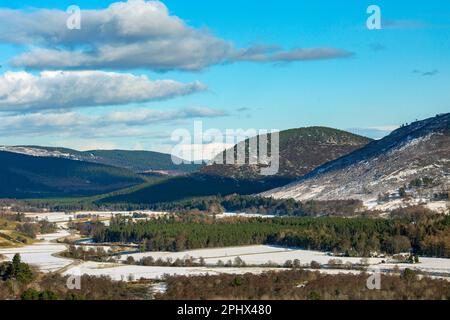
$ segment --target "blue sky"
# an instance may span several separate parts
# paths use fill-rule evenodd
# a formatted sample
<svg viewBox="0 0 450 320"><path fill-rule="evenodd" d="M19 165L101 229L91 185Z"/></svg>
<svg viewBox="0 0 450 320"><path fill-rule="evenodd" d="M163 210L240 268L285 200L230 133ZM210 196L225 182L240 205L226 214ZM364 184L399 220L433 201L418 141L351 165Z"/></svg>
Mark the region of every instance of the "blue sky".
<svg viewBox="0 0 450 320"><path fill-rule="evenodd" d="M137 102L131 98L120 104L78 107L79 99L64 108L57 99L52 110L41 109L42 100L26 108L2 105L8 110L2 112L0 99L0 117L11 126L1 132L0 144L26 144L57 145L80 148L134 148L167 151L169 134L176 128L192 129L193 120L202 120L206 128L250 128L285 129L305 126L322 125L380 136L379 130L389 130L403 123L450 111L450 3L442 1L278 1L245 1L170 0L163 1L171 16L176 16L187 26L199 34L205 33L224 43L231 43L236 50L212 62L207 48L202 54L202 66L193 70L186 70L185 65L173 65L163 70L159 68L160 59L150 66L145 63L124 67L122 63L95 66L77 65L76 69L145 76L151 80L171 80L183 85L199 82L208 89L185 94L169 92L163 99L149 99ZM80 49L67 48L67 44L55 43L50 40L34 43L32 37L19 43L0 37L0 74L7 72L25 72L38 77L40 72L47 70L72 70L66 66L56 67L54 63L30 66L29 62L11 63L13 59L36 48L64 47L67 52ZM63 129L71 123L61 120L61 126L49 128L42 119L51 114L65 113L74 116L90 117L89 124L93 128L105 125L99 120L114 112L137 114L136 109L160 110L158 121L151 121L152 113L141 121L139 126L122 123L117 127L106 128L101 134L81 127L75 131ZM277 46L279 51L288 55L297 48L334 49L333 53L326 59L281 58L266 57L264 61L247 57L239 61L229 58L239 51L260 46ZM17 12L27 14L34 8L66 10L69 5L76 4L83 10L91 9L104 10L114 1L17 1L13 4L9 1L0 0L0 7L13 9ZM381 7L382 30L370 30L366 29L367 8L371 3ZM28 121L41 121L34 131L21 129ZM0 23L0 32L7 32L11 22ZM33 35L33 26L19 30ZM15 15L3 15L9 19L15 19ZM44 103L52 103L49 97Z"/></svg>

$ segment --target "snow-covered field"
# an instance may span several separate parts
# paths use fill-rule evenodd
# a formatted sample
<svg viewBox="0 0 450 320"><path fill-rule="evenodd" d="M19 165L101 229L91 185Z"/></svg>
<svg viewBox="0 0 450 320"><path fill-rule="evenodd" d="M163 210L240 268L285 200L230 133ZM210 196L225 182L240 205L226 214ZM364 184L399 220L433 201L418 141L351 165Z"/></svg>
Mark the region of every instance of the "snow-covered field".
<svg viewBox="0 0 450 320"><path fill-rule="evenodd" d="M450 201L437 201L433 202L430 202L426 204L426 207L431 210L434 211L441 213L448 214L450 213Z"/></svg>
<svg viewBox="0 0 450 320"><path fill-rule="evenodd" d="M135 218L134 221L140 220L144 220L149 218L159 217L170 214L167 212L143 210L138 211L80 211L68 213L62 212L45 212L39 213L31 212L25 213L26 216L37 220L46 220L62 225L81 216L90 215L98 218L104 220L105 225L109 224L108 218L109 219L116 215L131 216L136 213L146 214L149 217L141 218ZM224 212L224 213L216 215L216 218L239 217L244 217L251 218L255 217L270 218L275 217L274 215L258 214L236 213L228 212Z"/></svg>
<svg viewBox="0 0 450 320"><path fill-rule="evenodd" d="M73 214L67 214L63 212L48 212L44 213L28 212L30 213L25 213L25 216L29 218L35 219L39 221L42 220L47 220L50 222L58 223L59 222L67 222L76 218L74 216Z"/></svg>
<svg viewBox="0 0 450 320"><path fill-rule="evenodd" d="M203 275L214 275L226 273L229 274L236 274L253 273L257 274L271 270L282 270L279 268L275 269L269 268L219 268L197 267L175 267L143 266L125 265L109 263L101 263L89 261L77 266L72 267L65 271L62 275L81 275L85 274L93 276L108 276L115 280L122 280L126 281L130 280L149 279L160 279L165 275L182 275L186 276Z"/></svg>
<svg viewBox="0 0 450 320"><path fill-rule="evenodd" d="M28 217L38 220L47 220L51 222L67 222L75 219L79 216L89 215L96 216L101 219L108 219L116 215L131 216L136 213L142 213L147 215L150 217L156 217L166 215L169 213L165 212L153 211L145 210L138 211L78 211L69 213L61 212L45 212L41 213L29 212L24 214Z"/></svg>
<svg viewBox="0 0 450 320"><path fill-rule="evenodd" d="M170 259L174 260L179 259L184 259L190 257L197 261L202 257L207 265L216 265L219 260L226 262L230 260L233 261L236 257L240 257L248 266L260 266L268 263L282 265L288 260L293 260L298 259L302 266L306 266L315 261L323 265L327 264L331 260L339 260L344 264L360 264L362 259L358 257L338 257L330 256L323 252L264 245L257 245L253 246L233 247L224 248L192 250L181 252L148 252L125 255L121 256L122 261L126 260L128 256L131 256L137 261L145 257L152 256L155 260L160 258L164 260ZM368 268L379 268L383 270L392 271L397 265L399 269L409 268L415 269L429 273L450 274L450 259L434 258L421 257L419 264L389 263L381 263L387 258L369 258L364 260L369 264Z"/></svg>
<svg viewBox="0 0 450 320"><path fill-rule="evenodd" d="M113 279L118 280L141 279L160 279L165 275L195 275L229 273L227 274L259 273L271 270L284 270L280 268L260 267L265 264L276 264L281 266L288 260L298 259L302 266L307 266L313 261L326 265L332 259L339 260L343 263L360 264L362 258L338 257L330 256L323 252L264 245L200 249L181 252L149 252L124 255L120 257L121 262L131 256L137 261L145 257L151 256L155 259L184 259L191 257L195 260L204 259L206 266L198 267L170 267L129 265L118 263L79 262L75 263L70 259L54 256L66 249L65 245L53 241L70 235L68 231L60 229L57 233L48 234L37 238L43 240L32 245L16 248L0 249L0 254L11 260L15 253L20 253L23 261L35 266L44 272L62 272L66 275L79 275L86 274L96 276L109 276ZM399 264L388 262L382 263L383 258L370 258L365 261L369 263L368 270L379 270L383 272L389 272L398 267L399 269L410 268L426 272L432 275L450 276L450 259L420 257L420 264ZM248 266L241 268L233 267L214 267L220 259L225 263L231 260L232 262L239 256ZM355 270L343 270L323 269L319 272L332 274L341 273L359 273Z"/></svg>
<svg viewBox="0 0 450 320"><path fill-rule="evenodd" d="M382 270L393 270L397 265L400 270L407 268L420 270L421 271L432 274L445 274L450 276L450 259L436 258L420 257L420 263L411 265L412 264L400 264L390 263L379 265Z"/></svg>
<svg viewBox="0 0 450 320"><path fill-rule="evenodd" d="M65 250L66 249L65 245L51 242L56 239L68 236L68 232L64 230L61 230L56 233L43 235L44 236L37 238L43 240L42 242L38 242L32 245L14 248L0 249L0 254L5 255L10 261L17 252L21 255L22 261L34 266L35 266L44 272L54 272L71 264L73 260L54 256L56 254Z"/></svg>
<svg viewBox="0 0 450 320"><path fill-rule="evenodd" d="M429 209L438 213L445 214L449 214L450 205L450 201L431 201L428 199L424 199L418 198L414 199L410 199L406 201L402 199L392 199L389 201L380 204L376 198L362 202L367 209L376 211L387 212L391 211L395 209L408 207L420 205L423 205Z"/></svg>
<svg viewBox="0 0 450 320"><path fill-rule="evenodd" d="M266 245L254 245L252 246L246 246L208 249L202 249L179 252L148 252L124 255L120 258L124 262L129 256L133 257L136 261L149 256L153 257L155 260L160 258L164 260L171 259L173 260L191 257L196 260L203 258L206 264L215 265L219 260L226 262L229 260L233 261L236 257L240 257L247 265L262 265L270 262L274 264L282 265L288 260L293 260L298 259L302 265L309 265L312 261L316 261L322 264L327 264L332 259L338 259L345 263L360 264L361 258L336 257L330 256L323 252L317 251L305 250ZM384 259L378 258L370 258L368 263L375 264L380 263Z"/></svg>
<svg viewBox="0 0 450 320"><path fill-rule="evenodd" d="M276 216L274 215L264 214L260 214L238 213L228 212L224 212L224 213L216 215L216 218L238 217L257 218L257 217L266 218L272 218Z"/></svg>

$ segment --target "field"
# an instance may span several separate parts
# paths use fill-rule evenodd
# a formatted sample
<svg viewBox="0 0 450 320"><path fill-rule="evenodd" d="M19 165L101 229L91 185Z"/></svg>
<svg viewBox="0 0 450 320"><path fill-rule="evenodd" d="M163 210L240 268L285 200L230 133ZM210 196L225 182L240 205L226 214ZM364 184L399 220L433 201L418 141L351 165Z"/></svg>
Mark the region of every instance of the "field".
<svg viewBox="0 0 450 320"><path fill-rule="evenodd" d="M167 214L166 212L153 211L145 210L140 210L138 211L77 211L69 213L61 212L56 212L34 213L33 212L25 213L26 217L32 218L38 220L46 220L62 225L70 221L74 221L83 217L96 218L108 223L111 217L118 215L127 216L132 216L136 213L141 213L146 215L149 217L161 216Z"/></svg>
<svg viewBox="0 0 450 320"><path fill-rule="evenodd" d="M145 257L151 257L164 260L171 259L173 260L191 257L196 261L203 257L206 265L216 265L220 261L225 263L238 257L249 266L275 265L282 266L288 260L293 260L298 259L303 267L308 267L314 261L322 265L327 265L332 260L340 260L343 264L360 265L363 258L355 257L337 257L331 256L324 252L316 251L265 245L257 245L253 246L233 247L222 248L194 250L179 252L148 252L125 255L120 258L124 262L130 255L137 261ZM385 258L368 258L364 260L367 269L370 270L380 269L387 272L393 271L397 267L400 269L408 268L415 269L432 274L444 274L450 277L450 259L431 258L421 257L418 264L397 263Z"/></svg>
<svg viewBox="0 0 450 320"><path fill-rule="evenodd" d="M121 260L125 261L130 255L136 260L140 260L141 258L151 256L155 259L182 259L187 257L191 257L195 260L204 259L207 265L216 265L219 261L226 262L239 257L248 265L256 265L273 264L281 266L288 260L293 260L298 259L303 266L309 266L313 260L321 264L327 264L332 259L336 259L336 257L330 256L323 252L318 251L306 250L267 245L254 245L252 246L232 247L194 250L179 252L147 252L121 256ZM339 258L344 263L348 262L354 264L360 264L362 258ZM378 258L371 258L367 260L372 264L379 264L384 259Z"/></svg>
<svg viewBox="0 0 450 320"><path fill-rule="evenodd" d="M265 268L219 268L197 267L182 267L136 266L108 263L86 262L70 268L62 274L65 275L81 275L85 274L93 276L108 276L115 280L121 280L126 281L144 279L151 279L158 280L162 278L166 275L182 275L186 276L203 275L234 274L239 274L252 273L257 274L272 270L281 270L283 269Z"/></svg>

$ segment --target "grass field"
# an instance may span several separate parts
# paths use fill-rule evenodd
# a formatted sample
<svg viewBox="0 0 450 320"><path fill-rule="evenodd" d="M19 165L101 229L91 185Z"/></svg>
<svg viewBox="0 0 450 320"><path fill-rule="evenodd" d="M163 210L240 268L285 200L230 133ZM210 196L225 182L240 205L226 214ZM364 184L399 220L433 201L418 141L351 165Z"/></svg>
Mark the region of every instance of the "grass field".
<svg viewBox="0 0 450 320"><path fill-rule="evenodd" d="M17 222L13 221L10 221L0 218L0 248L5 247L19 247L25 244L33 244L36 240L30 237L16 231Z"/></svg>

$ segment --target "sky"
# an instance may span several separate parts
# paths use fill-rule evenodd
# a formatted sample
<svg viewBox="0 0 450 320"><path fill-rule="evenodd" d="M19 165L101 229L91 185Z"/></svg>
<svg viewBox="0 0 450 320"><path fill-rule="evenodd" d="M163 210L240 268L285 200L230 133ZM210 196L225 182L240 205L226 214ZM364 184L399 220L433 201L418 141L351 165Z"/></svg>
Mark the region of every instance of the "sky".
<svg viewBox="0 0 450 320"><path fill-rule="evenodd" d="M63 146L82 150L97 149L134 149L170 152L176 142L170 138L175 130L185 129L194 136L194 122L201 121L204 130L217 129L224 133L228 129L287 129L308 126L328 126L378 138L405 123L447 112L450 108L450 1L367 1L355 0L327 1L185 0L151 1L131 0L127 2L70 0L0 1L0 145L34 145ZM366 24L369 4L380 7L381 29L370 30ZM81 8L80 28L68 28L67 23L73 16L65 11L71 4ZM216 152L217 145L211 144L212 153Z"/></svg>

